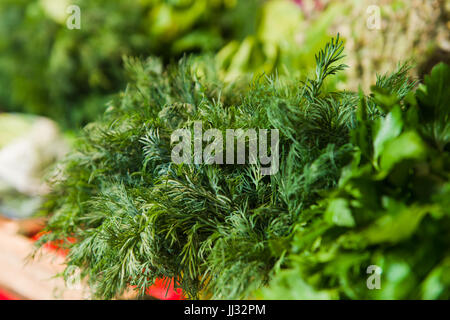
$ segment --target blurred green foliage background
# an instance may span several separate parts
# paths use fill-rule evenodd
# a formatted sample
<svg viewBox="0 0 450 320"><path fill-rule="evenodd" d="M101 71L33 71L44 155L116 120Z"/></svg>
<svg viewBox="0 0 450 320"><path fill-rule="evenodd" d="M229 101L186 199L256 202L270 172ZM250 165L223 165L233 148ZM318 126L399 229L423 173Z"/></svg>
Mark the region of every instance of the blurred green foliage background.
<svg viewBox="0 0 450 320"><path fill-rule="evenodd" d="M53 1L49 0L7 0L0 3L0 79L1 83L0 110L31 112L53 117L68 127L76 127L93 119L102 110L110 95L124 87L124 74L122 70L122 56L127 55L145 57L153 54L162 57L167 62L190 52L215 52L229 39L239 39L252 32L255 19L247 16L253 12L256 1L237 2L226 0L173 1L127 0L112 1L102 0ZM70 30L66 26L66 9L72 3L81 8L81 29Z"/></svg>
<svg viewBox="0 0 450 320"><path fill-rule="evenodd" d="M383 24L381 30L368 30L365 26L369 1L284 0L151 0L3 0L0 5L0 110L33 113L51 117L67 128L78 128L95 119L105 108L112 95L125 87L125 80L122 60L124 56L146 57L152 55L162 57L165 64L189 53L214 53L224 81L234 81L250 73L282 73L290 75L306 74L314 63L314 53L322 47L330 35L340 32L346 40L350 52L349 63L356 71L335 81L346 79L348 83L360 83L359 78L368 86L373 80L374 68L383 73L393 68L399 60L416 59L421 66L427 58L442 50L436 43L444 43L448 48L447 1L443 0L387 0L380 1ZM65 11L69 5L79 5L81 12L81 29L70 30L65 24L69 14Z"/></svg>

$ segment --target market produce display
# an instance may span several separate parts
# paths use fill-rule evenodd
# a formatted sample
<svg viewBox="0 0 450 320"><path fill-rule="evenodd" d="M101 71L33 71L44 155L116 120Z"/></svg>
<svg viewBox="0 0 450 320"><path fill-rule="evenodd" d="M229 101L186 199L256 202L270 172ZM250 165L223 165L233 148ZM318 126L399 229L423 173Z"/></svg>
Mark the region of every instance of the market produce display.
<svg viewBox="0 0 450 320"><path fill-rule="evenodd" d="M323 84L347 67L342 63L344 44L338 37L329 42L316 56L316 76L303 81L290 77L257 77L249 84L223 82L209 57L189 57L166 67L157 58L125 60L130 80L128 87L110 106L102 119L87 126L75 150L63 163L44 211L51 215L47 233L39 243L72 237L77 241L66 244L70 249L65 277L80 268L97 297L113 298L132 285L142 292L159 278L172 282L188 297L243 298L260 295L271 298L447 298L450 286L445 271L448 267L449 196L449 122L448 89L449 67L443 64L437 66L421 86L409 79L406 65L378 78L372 94L329 91ZM275 175L262 175L261 164L175 164L171 158L171 133L180 128L191 129L196 121L201 121L204 129L215 128L219 130L260 128L280 130L280 168ZM378 264L386 273L381 291L371 292L366 287L366 267Z"/></svg>
<svg viewBox="0 0 450 320"><path fill-rule="evenodd" d="M0 298L57 299L63 279L45 280L42 272L30 265L20 270L21 259L58 257L47 270L61 270L68 290L58 297L70 297L72 289L83 291L82 299L328 299L355 300L450 299L450 41L450 0L33 0L1 0L0 5L0 258Z"/></svg>

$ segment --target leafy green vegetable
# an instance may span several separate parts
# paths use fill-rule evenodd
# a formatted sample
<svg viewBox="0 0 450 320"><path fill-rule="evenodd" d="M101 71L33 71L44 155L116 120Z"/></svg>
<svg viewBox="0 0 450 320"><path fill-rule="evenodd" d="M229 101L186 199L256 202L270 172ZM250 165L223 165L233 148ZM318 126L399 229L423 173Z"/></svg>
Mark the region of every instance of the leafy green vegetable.
<svg viewBox="0 0 450 320"><path fill-rule="evenodd" d="M448 100L450 71L448 65L438 64L417 91L404 94L375 87L374 96L379 108L388 112L385 116L373 121L364 116L367 106L366 99L362 97L357 121L361 124L352 131L356 148L352 162L344 168L337 188L330 192L316 204L304 210L296 223L293 241L286 259L289 267L279 272L268 287L259 292L263 297L284 298L289 283L301 281L306 284L296 290L300 292L286 297L316 298L317 294L326 292L329 298L373 299L448 299L450 295L450 282L443 270L449 270L450 227L449 190L450 161L448 145L445 138L450 125L448 119L450 108ZM366 283L368 266L377 265L382 269L379 289L370 290Z"/></svg>

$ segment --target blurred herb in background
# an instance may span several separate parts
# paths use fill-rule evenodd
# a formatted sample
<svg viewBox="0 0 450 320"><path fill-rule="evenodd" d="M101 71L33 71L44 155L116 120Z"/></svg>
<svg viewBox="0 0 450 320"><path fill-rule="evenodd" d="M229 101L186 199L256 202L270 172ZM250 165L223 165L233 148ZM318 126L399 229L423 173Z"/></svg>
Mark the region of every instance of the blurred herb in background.
<svg viewBox="0 0 450 320"><path fill-rule="evenodd" d="M349 0L334 2L323 0L294 1L290 0L173 0L169 1L155 0L108 1L104 0L4 0L0 5L0 110L36 113L52 117L68 128L79 128L103 112L106 104L117 91L125 87L122 56L144 57L154 55L162 57L164 65L186 53L215 52L220 77L229 82L261 73L271 74L275 72L305 79L311 70L314 62L312 53L317 52L326 42L329 36L339 31L346 40L349 51L347 63L353 67L347 74L343 73L329 83L331 88L338 85L355 90L360 83L367 89L374 81L375 71L386 72L394 68L397 62L412 59L417 65L412 74L424 75L437 61L447 60L450 52L448 33L448 7L445 0L386 0L379 3L382 21L381 30L369 30L366 26L368 1ZM66 26L66 9L69 4L78 5L81 10L82 30L69 30Z"/></svg>
<svg viewBox="0 0 450 320"><path fill-rule="evenodd" d="M121 0L117 1L97 0L56 1L48 0L5 0L0 3L0 49L2 53L0 60L0 110L37 113L55 118L68 128L76 128L96 118L112 95L125 86L122 59L124 55L139 56L158 55L167 62L171 59L180 57L186 52L213 52L221 47L227 39L238 39L252 30L253 19L251 15L243 18L244 13L259 12L255 7L258 1L239 2L227 0L167 1ZM79 5L81 12L82 25L80 30L69 30L66 26L66 9L69 4Z"/></svg>

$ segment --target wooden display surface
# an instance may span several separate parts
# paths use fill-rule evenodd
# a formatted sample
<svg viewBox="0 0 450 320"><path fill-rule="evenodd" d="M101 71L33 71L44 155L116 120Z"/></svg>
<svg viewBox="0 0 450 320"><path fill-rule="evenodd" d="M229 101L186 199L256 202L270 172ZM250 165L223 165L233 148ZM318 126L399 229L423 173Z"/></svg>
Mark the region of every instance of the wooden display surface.
<svg viewBox="0 0 450 320"><path fill-rule="evenodd" d="M22 223L18 221L8 220L0 217L0 288L4 291L18 298L37 300L48 300L61 299L70 300L89 299L90 297L88 288L81 284L74 285L73 288L67 288L63 279L54 276L64 270L64 257L54 252L47 249L41 249L35 259L29 258L30 254L33 250L33 241L19 233L23 227Z"/></svg>

